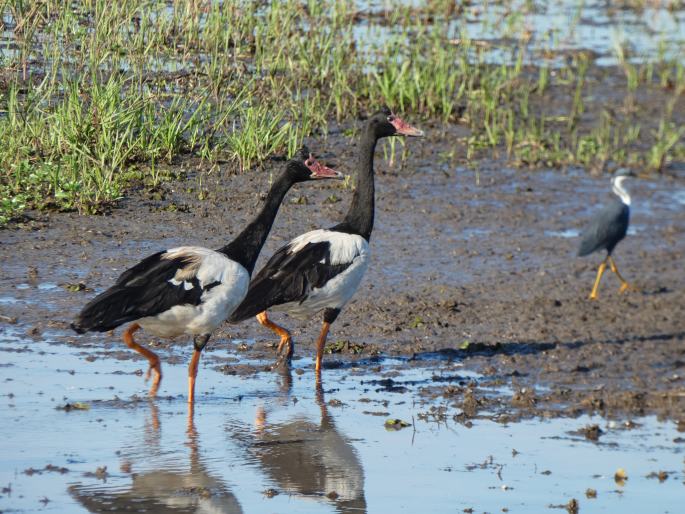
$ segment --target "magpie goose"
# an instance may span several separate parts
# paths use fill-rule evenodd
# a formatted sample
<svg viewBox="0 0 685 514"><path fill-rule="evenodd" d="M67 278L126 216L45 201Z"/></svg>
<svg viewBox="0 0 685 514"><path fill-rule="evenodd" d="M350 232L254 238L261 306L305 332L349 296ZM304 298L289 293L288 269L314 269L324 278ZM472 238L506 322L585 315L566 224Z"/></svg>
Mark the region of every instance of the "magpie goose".
<svg viewBox="0 0 685 514"><path fill-rule="evenodd" d="M188 370L188 403L194 403L194 390L200 356L212 333L233 311L245 297L256 261L283 199L293 184L318 179L342 178L342 174L321 164L303 149L298 157L287 162L286 167L273 184L259 213L233 241L217 250L194 246L177 247L151 255L121 274L113 286L97 296L86 305L71 326L78 333L93 331L102 332L112 330L126 323L131 323L123 332L123 339L127 346L142 354L150 362L146 380L153 376L150 395L155 397L162 377L160 361L158 355L134 341L134 333L141 328L159 337L193 336L194 351Z"/></svg>
<svg viewBox="0 0 685 514"><path fill-rule="evenodd" d="M383 107L366 121L362 131L356 188L347 214L342 222L328 229L313 230L297 237L278 250L252 280L246 297L229 318L229 322L238 322L255 315L260 324L269 328L281 338L278 348L279 359L277 365L291 360L294 348L289 331L270 320L267 314L267 309L284 311L297 318L305 319L323 311L323 323L317 343L315 369L319 381L324 346L330 326L337 318L341 310L355 293L369 264L369 243L374 221L374 172L373 163L376 144L379 139L391 136L423 136L423 132L413 127L391 112L387 107Z"/></svg>

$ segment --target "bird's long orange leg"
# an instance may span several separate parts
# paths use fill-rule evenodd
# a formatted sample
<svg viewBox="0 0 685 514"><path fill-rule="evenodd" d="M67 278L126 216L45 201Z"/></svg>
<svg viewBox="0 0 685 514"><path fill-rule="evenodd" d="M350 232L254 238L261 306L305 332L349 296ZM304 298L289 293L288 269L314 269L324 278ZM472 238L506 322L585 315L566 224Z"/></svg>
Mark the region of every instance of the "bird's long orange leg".
<svg viewBox="0 0 685 514"><path fill-rule="evenodd" d="M160 358L153 352L143 347L134 340L134 333L141 328L137 323L132 323L123 333L123 339L126 345L144 356L149 362L149 368L146 375L146 381L153 375L152 383L149 394L152 397L156 396L162 377Z"/></svg>
<svg viewBox="0 0 685 514"><path fill-rule="evenodd" d="M290 363L293 354L294 348L292 341L291 335L288 330L271 321L268 317L267 311L263 311L255 316L260 324L270 329L280 337L280 341L277 350L279 357L276 363L276 367L283 362Z"/></svg>
<svg viewBox="0 0 685 514"><path fill-rule="evenodd" d="M321 369L324 346L326 341L330 326L330 322L324 321L322 327L319 337L317 341L317 350L315 366L316 376L316 380L319 384L321 380Z"/></svg>
<svg viewBox="0 0 685 514"><path fill-rule="evenodd" d="M634 286L630 285L622 276L619 272L617 267L612 257L608 256L608 260L610 267L611 271L616 274L616 275L621 282L621 286L618 293L622 293L629 290L633 291L636 290Z"/></svg>
<svg viewBox="0 0 685 514"><path fill-rule="evenodd" d="M189 408L192 409L192 404L194 404L194 396L196 378L198 373L198 367L201 354L201 350L195 349L188 368L188 403L191 407Z"/></svg>
<svg viewBox="0 0 685 514"><path fill-rule="evenodd" d="M591 292L589 296L589 300L597 300L597 295L598 289L601 278L606 269L608 256L602 262L599 266L594 284Z"/></svg>
<svg viewBox="0 0 685 514"><path fill-rule="evenodd" d="M195 385L201 353L209 340L211 334L198 334L193 338L194 352L188 367L188 396L189 416L192 416L193 412Z"/></svg>

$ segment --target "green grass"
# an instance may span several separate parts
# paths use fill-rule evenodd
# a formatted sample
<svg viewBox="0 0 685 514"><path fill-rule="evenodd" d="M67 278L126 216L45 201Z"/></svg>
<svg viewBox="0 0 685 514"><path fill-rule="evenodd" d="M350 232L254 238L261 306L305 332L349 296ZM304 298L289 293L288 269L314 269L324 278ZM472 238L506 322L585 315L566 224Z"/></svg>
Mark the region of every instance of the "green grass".
<svg viewBox="0 0 685 514"><path fill-rule="evenodd" d="M656 59L637 63L622 44L612 45L617 63L609 92L604 88L605 74L587 53L576 52L559 64L543 55L532 59L538 65L525 64L532 51L525 13L508 0L509 11L486 27L497 43L470 40L464 23L485 5L432 0L416 6L392 0L360 17L356 2L326 0L169 2L158 0L86 0L66 5L55 0L0 0L5 29L12 37L2 42L0 93L0 225L30 208L61 209L92 213L121 198L133 180L156 187L164 180L159 167L195 155L211 166L227 161L237 173L255 170L271 155L293 155L305 137L325 138L331 122L353 125L358 115L385 102L417 124L430 119L445 129L456 123L467 125L471 135L459 143L464 153L450 152L454 159L506 156L513 165L532 167L578 165L599 169L611 162L658 172L672 159L684 156L683 131L685 72L682 62L669 60L665 42ZM409 149L396 143L383 147L390 163L406 161ZM500 65L489 59L493 51L500 51ZM580 2L573 24L582 19ZM545 54L555 57L554 42ZM656 114L644 106L662 106ZM638 1L626 8L643 9Z"/></svg>

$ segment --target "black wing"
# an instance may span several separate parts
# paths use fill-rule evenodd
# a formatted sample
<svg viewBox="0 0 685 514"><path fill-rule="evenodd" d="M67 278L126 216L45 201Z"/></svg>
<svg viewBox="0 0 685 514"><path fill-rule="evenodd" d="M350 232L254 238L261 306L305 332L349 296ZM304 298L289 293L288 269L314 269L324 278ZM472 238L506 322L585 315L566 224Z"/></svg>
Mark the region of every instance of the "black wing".
<svg viewBox="0 0 685 514"><path fill-rule="evenodd" d="M350 266L352 262L343 263L334 265L330 264L330 242L326 241L308 243L296 252L292 252L290 244L280 248L260 271L251 282L246 298L242 302L229 318L229 322L239 322L255 315L273 306L293 302L300 302L304 300L312 289L321 287L332 278L339 274Z"/></svg>
<svg viewBox="0 0 685 514"><path fill-rule="evenodd" d="M199 267L197 262L198 256L188 254L173 258L164 258L165 252L159 252L148 257L122 274L113 286L96 297L85 306L72 325L73 329L80 333L91 331L107 331L115 328L124 323L144 317L156 315L178 305L190 304L199 305L203 292L218 284L214 283L202 287L195 274L189 272L184 280L175 285L171 281L179 271L188 270L189 266Z"/></svg>
<svg viewBox="0 0 685 514"><path fill-rule="evenodd" d="M598 250L605 249L610 253L613 249L626 235L629 223L629 207L619 201L614 201L602 210L591 222L583 233L578 253L579 256L585 256Z"/></svg>

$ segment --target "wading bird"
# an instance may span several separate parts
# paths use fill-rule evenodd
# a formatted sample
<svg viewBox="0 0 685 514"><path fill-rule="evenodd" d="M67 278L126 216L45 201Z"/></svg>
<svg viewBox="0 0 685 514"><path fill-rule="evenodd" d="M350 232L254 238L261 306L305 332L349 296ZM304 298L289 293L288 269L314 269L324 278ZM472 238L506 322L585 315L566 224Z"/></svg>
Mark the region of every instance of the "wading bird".
<svg viewBox="0 0 685 514"><path fill-rule="evenodd" d="M194 351L188 370L188 403L194 402L194 390L200 356L212 333L233 311L245 297L257 258L273 223L281 202L292 185L299 182L321 179L342 178L342 174L322 165L303 149L297 159L290 160L271 188L260 212L232 242L217 250L194 246L186 246L155 253L121 274L113 286L96 297L86 305L71 326L77 333L110 331L123 324L133 322L124 330L123 339L126 344L149 360L148 378L153 375L150 395L155 397L162 377L160 361L156 354L135 342L134 333L141 328L159 337L193 336Z"/></svg>
<svg viewBox="0 0 685 514"><path fill-rule="evenodd" d="M277 485L280 491L287 494L294 500L300 498L319 500L326 503L336 512L342 514L365 514L368 510L364 489L365 485L364 470L351 439L336 426L334 418L328 411L322 386L320 382L316 386L316 400L320 413L317 421L301 414L278 422L269 422L266 409L262 407L258 410L252 437L246 440L246 452L254 456L263 474L269 477L269 481ZM328 494L334 490L334 495ZM299 509L293 508L293 513Z"/></svg>
<svg viewBox="0 0 685 514"><path fill-rule="evenodd" d="M269 328L280 337L277 366L282 362L289 363L294 350L290 332L268 319L267 309L284 311L295 317L305 319L323 310L323 324L317 342L315 368L319 380L324 346L330 326L356 291L367 268L369 259L369 243L374 221L374 153L378 139L391 136L422 136L423 132L411 126L385 107L368 119L363 128L360 146L357 184L348 213L342 222L330 228L311 231L297 237L277 251L255 277L243 302L229 318L229 322L238 322L256 315L260 324Z"/></svg>
<svg viewBox="0 0 685 514"><path fill-rule="evenodd" d="M585 256L599 250L607 250L607 255L599 266L594 284L589 298L593 300L597 299L598 288L602 276L608 264L621 282L620 293L632 288L619 272L612 256L612 252L616 246L626 235L629 223L631 196L622 183L629 177L635 177L631 171L619 168L611 179L612 189L617 198L612 198L610 203L594 217L583 233L579 249L578 256Z"/></svg>
<svg viewBox="0 0 685 514"><path fill-rule="evenodd" d="M142 430L137 426L133 431L131 439L143 444L128 444L117 453L122 459L117 478L122 482L131 482L128 486L120 485L113 487L111 483L100 484L78 483L69 486L68 491L88 512L100 514L106 513L187 514L243 514L244 510L238 500L215 467L206 462L201 453L200 440L192 415L188 419L186 443L179 448L187 447L189 454L186 461L182 453L170 452L168 444L163 444L159 411L155 402L150 402L151 417Z"/></svg>

